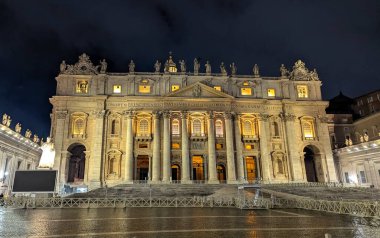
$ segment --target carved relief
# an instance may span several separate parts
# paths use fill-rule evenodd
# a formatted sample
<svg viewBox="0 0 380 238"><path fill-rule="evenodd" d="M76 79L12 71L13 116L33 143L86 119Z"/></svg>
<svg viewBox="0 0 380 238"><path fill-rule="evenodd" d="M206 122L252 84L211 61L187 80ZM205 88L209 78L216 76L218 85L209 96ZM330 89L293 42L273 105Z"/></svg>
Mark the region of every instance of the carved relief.
<svg viewBox="0 0 380 238"><path fill-rule="evenodd" d="M69 65L65 66L65 62L63 61L60 66L61 74L80 75L96 75L100 72L98 72L98 68L102 66L95 66L94 66L90 59L90 57L84 53L83 53L79 58L78 62L74 65ZM104 69L104 66L101 68Z"/></svg>
<svg viewBox="0 0 380 238"><path fill-rule="evenodd" d="M310 71L305 67L305 63L300 60L297 60L294 65L293 67L293 71L290 74L290 78L291 80L302 81L319 81L319 78L316 69L312 70L314 71Z"/></svg>

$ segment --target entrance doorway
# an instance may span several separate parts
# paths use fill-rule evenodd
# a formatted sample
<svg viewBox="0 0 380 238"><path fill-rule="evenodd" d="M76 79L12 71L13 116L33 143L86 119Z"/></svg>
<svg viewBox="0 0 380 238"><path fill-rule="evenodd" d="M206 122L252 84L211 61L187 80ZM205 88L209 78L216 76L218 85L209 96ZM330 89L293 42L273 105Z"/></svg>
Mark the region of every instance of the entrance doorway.
<svg viewBox="0 0 380 238"><path fill-rule="evenodd" d="M220 164L218 165L217 166L217 176L219 181L225 181L226 179L226 175L225 166L221 164Z"/></svg>
<svg viewBox="0 0 380 238"><path fill-rule="evenodd" d="M69 161L68 173L67 182L72 183L79 183L83 182L85 173L85 155L84 151L86 151L86 149L84 145L83 145L78 144L73 146L68 150L71 154Z"/></svg>
<svg viewBox="0 0 380 238"><path fill-rule="evenodd" d="M250 182L254 182L257 178L257 173L256 158L252 156L247 156L246 158L245 156L246 167L247 181Z"/></svg>
<svg viewBox="0 0 380 238"><path fill-rule="evenodd" d="M192 157L193 173L193 180L204 180L204 170L203 157L201 156L194 156Z"/></svg>
<svg viewBox="0 0 380 238"><path fill-rule="evenodd" d="M174 163L171 167L172 180L181 180L180 175L180 169L179 165L175 164Z"/></svg>
<svg viewBox="0 0 380 238"><path fill-rule="evenodd" d="M137 158L137 164L136 169L135 180L148 180L149 174L149 157L146 155L138 155Z"/></svg>
<svg viewBox="0 0 380 238"><path fill-rule="evenodd" d="M313 151L309 146L305 147L303 151L304 153L304 160L306 176L308 182L318 182L318 180L316 170L315 159L315 155Z"/></svg>

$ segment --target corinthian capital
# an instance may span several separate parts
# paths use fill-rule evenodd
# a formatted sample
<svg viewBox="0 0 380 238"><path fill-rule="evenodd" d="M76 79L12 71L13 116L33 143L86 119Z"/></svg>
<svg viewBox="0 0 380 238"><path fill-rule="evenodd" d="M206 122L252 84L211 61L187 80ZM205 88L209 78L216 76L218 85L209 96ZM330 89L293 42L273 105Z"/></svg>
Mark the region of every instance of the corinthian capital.
<svg viewBox="0 0 380 238"><path fill-rule="evenodd" d="M151 114L153 114L154 119L160 119L162 112L160 111L155 111Z"/></svg>
<svg viewBox="0 0 380 238"><path fill-rule="evenodd" d="M215 118L215 115L213 111L209 111L208 113L207 111L207 118L210 119L210 120Z"/></svg>
<svg viewBox="0 0 380 238"><path fill-rule="evenodd" d="M270 115L269 114L261 113L260 115L259 113L258 119L264 121L268 121L270 117Z"/></svg>
<svg viewBox="0 0 380 238"><path fill-rule="evenodd" d="M233 113L231 112L226 112L225 111L224 116L226 120L231 120L233 117Z"/></svg>
<svg viewBox="0 0 380 238"><path fill-rule="evenodd" d="M99 119L103 118L106 113L106 110L95 110L91 112L92 116L93 116L98 119Z"/></svg>
<svg viewBox="0 0 380 238"><path fill-rule="evenodd" d="M184 119L188 119L188 115L189 115L188 111L181 111L181 118Z"/></svg>
<svg viewBox="0 0 380 238"><path fill-rule="evenodd" d="M283 113L285 112L279 114L280 118L284 121L293 121L297 118L296 117L294 114L288 113Z"/></svg>
<svg viewBox="0 0 380 238"><path fill-rule="evenodd" d="M170 111L163 111L162 113L164 118L170 118L171 114Z"/></svg>
<svg viewBox="0 0 380 238"><path fill-rule="evenodd" d="M56 111L55 114L58 120L59 119L65 119L67 115L67 111Z"/></svg>
<svg viewBox="0 0 380 238"><path fill-rule="evenodd" d="M122 114L126 117L129 118L133 118L135 114L136 113L132 110L125 110L125 112L124 110Z"/></svg>
<svg viewBox="0 0 380 238"><path fill-rule="evenodd" d="M319 119L321 123L327 123L328 121L328 117L326 116L318 115L318 119Z"/></svg>

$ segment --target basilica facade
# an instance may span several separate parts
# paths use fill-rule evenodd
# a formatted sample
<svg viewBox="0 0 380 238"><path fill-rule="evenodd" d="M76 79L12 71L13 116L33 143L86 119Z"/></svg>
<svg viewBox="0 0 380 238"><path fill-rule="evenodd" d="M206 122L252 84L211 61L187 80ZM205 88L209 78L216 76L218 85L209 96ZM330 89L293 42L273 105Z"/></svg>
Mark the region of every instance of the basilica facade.
<svg viewBox="0 0 380 238"><path fill-rule="evenodd" d="M259 181L268 182L325 182L336 181L336 176L329 137L325 109L328 104L321 97L321 82L316 71L309 71L303 62L298 60L289 72L282 64L279 77L264 77L260 75L258 65L253 66L253 75L238 75L234 62L228 68L222 63L216 73L212 72L210 62L205 62L204 68L196 58L190 71L182 59L177 65L170 54L163 66L157 60L151 72L135 72L135 63L131 60L128 73L108 73L106 60L101 61L99 66L94 66L88 55L82 54L75 65L67 65L63 60L58 77L56 95L49 100L53 106L51 132L56 151L54 169L58 170L60 189L66 186L86 186L90 189L129 183L226 183L233 184Z"/></svg>

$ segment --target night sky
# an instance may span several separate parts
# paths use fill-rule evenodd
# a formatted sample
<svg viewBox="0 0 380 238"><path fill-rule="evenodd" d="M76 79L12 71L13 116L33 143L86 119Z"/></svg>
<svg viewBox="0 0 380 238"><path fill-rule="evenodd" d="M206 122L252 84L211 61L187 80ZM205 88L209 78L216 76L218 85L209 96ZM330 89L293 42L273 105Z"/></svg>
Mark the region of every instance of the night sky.
<svg viewBox="0 0 380 238"><path fill-rule="evenodd" d="M327 100L338 94L341 89L345 95L354 97L380 88L380 1L352 1L348 0L334 1L294 1L247 1L229 0L149 1L145 0L123 1L29 1L0 0L0 114L7 113L13 118L12 127L18 122L22 123L24 132L27 127L39 135L45 137L49 134L51 109L49 98L55 94L56 80L60 62L64 59L69 64L74 64L81 53L86 52L97 65L100 59L106 58L109 72L127 72L130 59L136 62L136 71L153 71L153 65L156 59L165 60L171 50L175 60L185 59L191 70L194 57L200 57L203 73L205 60L210 60L214 72L218 71L221 61L228 65L234 61L237 65L239 74L251 74L253 64L258 63L262 76L279 76L279 66L283 62L289 70L297 59L302 59L309 69L317 68L322 84L323 97Z"/></svg>

